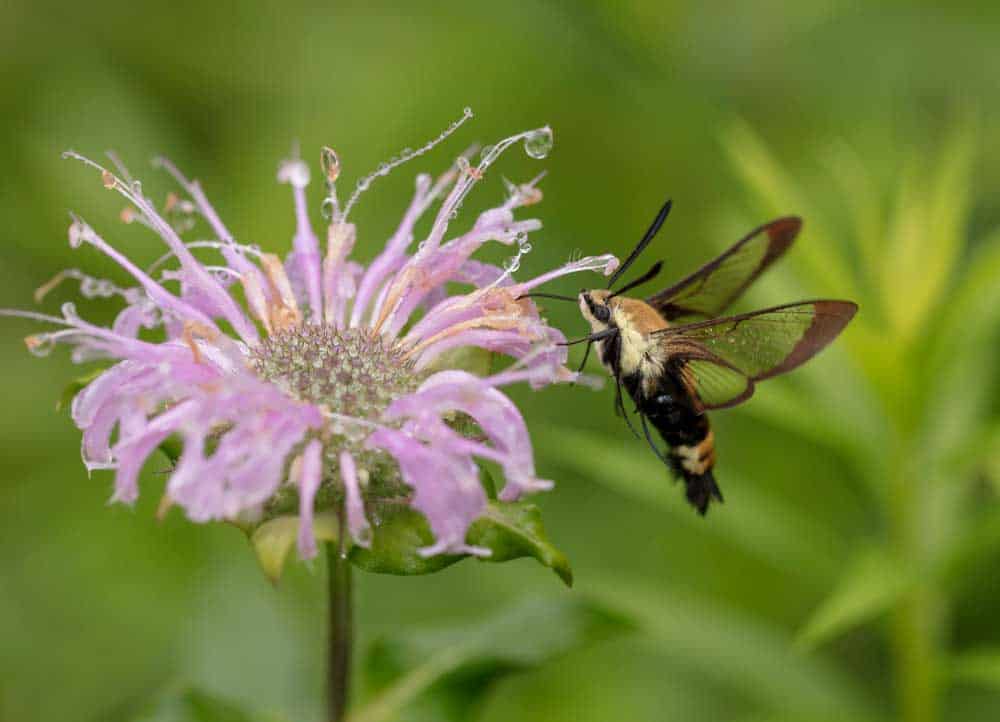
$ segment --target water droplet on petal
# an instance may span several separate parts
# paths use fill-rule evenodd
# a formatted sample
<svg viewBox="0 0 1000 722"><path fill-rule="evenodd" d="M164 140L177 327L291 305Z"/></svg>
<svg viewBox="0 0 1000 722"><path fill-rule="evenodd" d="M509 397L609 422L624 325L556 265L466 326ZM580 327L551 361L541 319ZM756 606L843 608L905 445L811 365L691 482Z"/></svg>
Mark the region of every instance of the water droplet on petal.
<svg viewBox="0 0 1000 722"><path fill-rule="evenodd" d="M473 116L473 112L471 108L471 107L466 106L463 111L463 114L465 118L470 118Z"/></svg>
<svg viewBox="0 0 1000 722"><path fill-rule="evenodd" d="M547 126L530 132L524 138L523 144L526 154L535 159L545 159L553 147L553 134L551 129Z"/></svg>
<svg viewBox="0 0 1000 722"><path fill-rule="evenodd" d="M50 354L54 347L55 343L50 334L39 334L30 336L24 339L25 344L29 352L36 357L44 357Z"/></svg>
<svg viewBox="0 0 1000 722"><path fill-rule="evenodd" d="M80 247L84 240L84 230L82 224L77 221L73 221L70 225L68 231L68 238L70 247L75 249Z"/></svg>
<svg viewBox="0 0 1000 722"><path fill-rule="evenodd" d="M321 150L321 166L328 182L333 183L339 178L340 169L340 164L339 157L333 149L325 145Z"/></svg>
<svg viewBox="0 0 1000 722"><path fill-rule="evenodd" d="M308 185L310 178L309 167L301 160L294 159L284 161L280 164L277 175L278 182L290 184L296 188L304 188Z"/></svg>
<svg viewBox="0 0 1000 722"><path fill-rule="evenodd" d="M336 206L335 201L330 197L326 197L321 204L321 214L324 219L325 220L329 221L333 219Z"/></svg>
<svg viewBox="0 0 1000 722"><path fill-rule="evenodd" d="M494 146L487 145L482 148L480 154L480 158L485 161L489 155L494 151Z"/></svg>

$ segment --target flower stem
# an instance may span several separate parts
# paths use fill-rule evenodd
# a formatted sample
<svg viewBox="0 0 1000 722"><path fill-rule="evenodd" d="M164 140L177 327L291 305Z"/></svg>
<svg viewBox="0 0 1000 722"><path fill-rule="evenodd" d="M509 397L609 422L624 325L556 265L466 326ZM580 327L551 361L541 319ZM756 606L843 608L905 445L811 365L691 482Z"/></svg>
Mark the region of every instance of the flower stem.
<svg viewBox="0 0 1000 722"><path fill-rule="evenodd" d="M326 549L328 572L329 606L328 692L328 709L330 722L341 722L345 719L348 703L350 679L351 651L353 633L352 606L351 566L340 544L333 542L327 542Z"/></svg>

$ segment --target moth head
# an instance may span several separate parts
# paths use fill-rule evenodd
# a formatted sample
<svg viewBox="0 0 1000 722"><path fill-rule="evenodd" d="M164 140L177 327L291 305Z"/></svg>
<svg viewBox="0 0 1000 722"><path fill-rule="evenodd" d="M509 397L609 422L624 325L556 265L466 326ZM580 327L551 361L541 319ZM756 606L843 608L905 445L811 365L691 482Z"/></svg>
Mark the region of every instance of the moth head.
<svg viewBox="0 0 1000 722"><path fill-rule="evenodd" d="M598 331L606 329L611 321L611 309L609 304L611 292L607 290L582 290L579 295L579 304L582 315L590 323L593 330Z"/></svg>

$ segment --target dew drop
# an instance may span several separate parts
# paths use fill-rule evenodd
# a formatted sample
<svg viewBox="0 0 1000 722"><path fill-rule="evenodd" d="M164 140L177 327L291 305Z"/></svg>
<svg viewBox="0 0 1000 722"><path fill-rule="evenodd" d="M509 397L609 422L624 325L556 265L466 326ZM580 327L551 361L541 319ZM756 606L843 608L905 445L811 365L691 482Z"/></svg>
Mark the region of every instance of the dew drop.
<svg viewBox="0 0 1000 722"><path fill-rule="evenodd" d="M340 170L340 164L339 157L333 149L325 145L321 150L321 167L326 177L328 182L332 183L336 181L339 176Z"/></svg>
<svg viewBox="0 0 1000 722"><path fill-rule="evenodd" d="M325 220L329 221L333 219L336 206L335 201L330 197L326 197L321 204L321 214L324 219Z"/></svg>
<svg viewBox="0 0 1000 722"><path fill-rule="evenodd" d="M302 161L297 159L283 161L279 167L277 178L280 183L287 183L296 188L303 188L308 185L310 175L308 166Z"/></svg>
<svg viewBox="0 0 1000 722"><path fill-rule="evenodd" d="M490 154L494 151L494 146L488 145L483 147L480 153L480 157L482 160L486 160Z"/></svg>
<svg viewBox="0 0 1000 722"><path fill-rule="evenodd" d="M38 335L29 336L24 339L26 347L31 354L37 357L44 357L49 355L55 346L55 342L50 334L36 334Z"/></svg>
<svg viewBox="0 0 1000 722"><path fill-rule="evenodd" d="M74 249L78 248L82 245L84 238L84 229L81 223L75 221L69 226L68 233L69 246Z"/></svg>
<svg viewBox="0 0 1000 722"><path fill-rule="evenodd" d="M523 144L526 154L535 159L545 159L553 147L553 134L550 128L547 126L530 132L524 138Z"/></svg>

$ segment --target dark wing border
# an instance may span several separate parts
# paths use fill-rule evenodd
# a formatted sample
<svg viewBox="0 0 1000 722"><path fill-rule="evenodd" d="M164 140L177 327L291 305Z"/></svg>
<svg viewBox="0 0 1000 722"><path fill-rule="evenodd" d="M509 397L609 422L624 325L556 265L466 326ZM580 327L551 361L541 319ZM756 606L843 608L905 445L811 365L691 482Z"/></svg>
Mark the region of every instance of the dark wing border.
<svg viewBox="0 0 1000 722"><path fill-rule="evenodd" d="M705 311L694 310L671 302L672 298L689 286L710 276L729 258L736 254L748 243L762 233L767 233L769 240L768 248L757 266L740 285L730 292L729 296L720 302L715 313L727 307L741 295L769 266L786 252L802 228L803 220L797 216L787 216L770 221L752 230L727 250L683 279L657 294L645 300L657 310L669 321L685 315L706 315Z"/></svg>
<svg viewBox="0 0 1000 722"><path fill-rule="evenodd" d="M669 345L667 364L676 364L682 380L703 409L719 409L732 407L750 398L755 391L755 382L768 379L795 369L817 354L837 337L857 313L858 307L853 301L818 299L784 304L746 313L671 327L654 332L655 336L663 337ZM813 306L812 321L792 348L777 365L756 374L748 373L701 343L699 339L685 337L686 333L710 328L714 326L736 324L767 314L795 308L802 306ZM705 361L743 375L747 381L747 386L741 394L722 404L703 404L698 396L697 387L686 361Z"/></svg>

